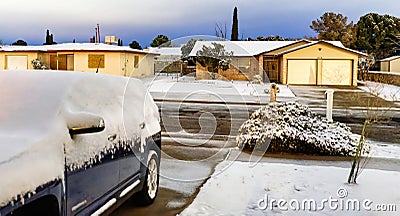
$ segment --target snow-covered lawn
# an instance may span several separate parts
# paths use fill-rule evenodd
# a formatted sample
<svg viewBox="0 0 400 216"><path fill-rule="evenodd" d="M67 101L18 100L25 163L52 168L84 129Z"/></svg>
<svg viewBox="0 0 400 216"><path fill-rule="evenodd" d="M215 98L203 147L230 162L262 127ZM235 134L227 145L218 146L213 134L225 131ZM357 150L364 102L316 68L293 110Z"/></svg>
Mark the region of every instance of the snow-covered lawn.
<svg viewBox="0 0 400 216"><path fill-rule="evenodd" d="M367 92L377 96L385 100L390 101L400 101L400 87L398 86L380 83L367 81L364 86L359 86L360 89Z"/></svg>
<svg viewBox="0 0 400 216"><path fill-rule="evenodd" d="M319 215L397 215L400 210L400 189L397 185L400 181L400 172L371 169L363 170L358 180L359 185L350 185L345 183L349 172L349 168L344 168L332 166L320 166L321 162L316 161L309 165L259 162L255 167L250 166L249 162L240 162L224 161L216 167L216 170L210 179L204 184L196 198L191 205L179 215L191 215ZM378 209L394 209L398 212L382 211Z"/></svg>
<svg viewBox="0 0 400 216"><path fill-rule="evenodd" d="M368 157L377 158L396 159L400 160L400 144L386 143L368 140L367 141L368 145L369 143L370 149L370 150L368 154L367 153Z"/></svg>
<svg viewBox="0 0 400 216"><path fill-rule="evenodd" d="M270 89L269 84L253 84L247 81L233 81L211 80L195 80L194 77L182 77L178 79L169 77L156 77L153 79L148 79L144 80L148 88L151 93L166 94L181 94L186 95L186 99L209 100L203 95L210 94L217 97L226 98L223 96L235 96L239 98L233 100L244 100L253 102L252 99L257 100L257 98L263 98L258 100L269 99L269 94L264 91ZM278 85L280 91L277 95L277 101L282 97L284 100L296 98L291 90L285 85ZM251 97L246 99L242 97Z"/></svg>

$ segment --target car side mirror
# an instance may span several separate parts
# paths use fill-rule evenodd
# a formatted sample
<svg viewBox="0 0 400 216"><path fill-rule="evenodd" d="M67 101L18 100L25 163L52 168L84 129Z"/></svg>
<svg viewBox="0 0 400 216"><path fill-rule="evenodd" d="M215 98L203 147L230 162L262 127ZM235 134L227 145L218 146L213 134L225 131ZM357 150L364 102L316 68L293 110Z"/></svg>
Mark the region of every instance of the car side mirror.
<svg viewBox="0 0 400 216"><path fill-rule="evenodd" d="M71 114L69 118L68 119L68 127L70 135L84 134L91 133L95 133L103 131L105 128L105 123L103 118L90 113L74 113L76 114Z"/></svg>

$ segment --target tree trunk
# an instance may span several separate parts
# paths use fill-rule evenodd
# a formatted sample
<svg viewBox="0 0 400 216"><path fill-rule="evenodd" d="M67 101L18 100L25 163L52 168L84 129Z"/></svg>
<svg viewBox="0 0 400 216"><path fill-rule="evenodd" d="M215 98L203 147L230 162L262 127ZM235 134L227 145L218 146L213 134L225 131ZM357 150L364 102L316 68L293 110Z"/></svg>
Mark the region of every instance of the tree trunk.
<svg viewBox="0 0 400 216"><path fill-rule="evenodd" d="M355 155L353 160L351 170L348 179L348 183L352 183L356 184L357 177L359 172L359 168L363 150L365 137L366 129L369 123L369 121L370 120L366 119L363 126L362 131L359 142L357 148L356 155Z"/></svg>

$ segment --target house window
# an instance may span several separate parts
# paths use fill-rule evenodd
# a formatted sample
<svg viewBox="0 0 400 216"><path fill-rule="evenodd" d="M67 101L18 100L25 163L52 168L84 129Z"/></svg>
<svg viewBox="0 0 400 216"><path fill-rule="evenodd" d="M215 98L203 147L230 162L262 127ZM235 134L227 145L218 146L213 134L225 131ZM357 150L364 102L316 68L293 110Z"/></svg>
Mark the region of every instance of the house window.
<svg viewBox="0 0 400 216"><path fill-rule="evenodd" d="M138 68L139 66L139 56L134 56L134 68Z"/></svg>
<svg viewBox="0 0 400 216"><path fill-rule="evenodd" d="M88 57L88 68L104 68L105 66L105 56L100 54L89 54Z"/></svg>
<svg viewBox="0 0 400 216"><path fill-rule="evenodd" d="M248 73L250 70L250 58L238 58L238 67L240 72L244 73Z"/></svg>

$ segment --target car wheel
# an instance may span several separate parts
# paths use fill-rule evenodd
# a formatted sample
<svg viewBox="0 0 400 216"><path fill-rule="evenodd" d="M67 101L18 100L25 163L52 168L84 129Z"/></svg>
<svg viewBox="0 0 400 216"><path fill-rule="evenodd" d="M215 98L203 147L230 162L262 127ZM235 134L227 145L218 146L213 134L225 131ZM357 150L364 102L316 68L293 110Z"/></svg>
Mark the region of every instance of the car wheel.
<svg viewBox="0 0 400 216"><path fill-rule="evenodd" d="M157 153L154 151L150 151L147 166L145 180L144 185L142 190L137 193L136 197L140 205L148 205L153 203L157 195L158 190L159 186L159 159Z"/></svg>

